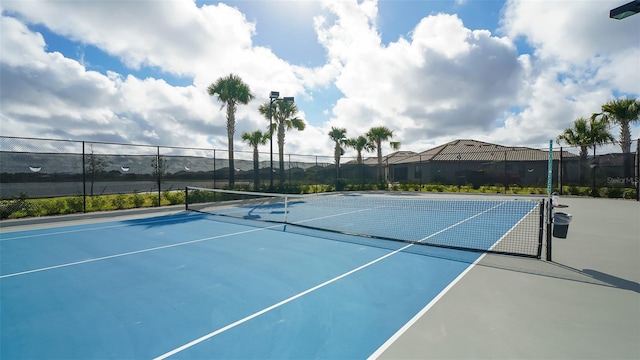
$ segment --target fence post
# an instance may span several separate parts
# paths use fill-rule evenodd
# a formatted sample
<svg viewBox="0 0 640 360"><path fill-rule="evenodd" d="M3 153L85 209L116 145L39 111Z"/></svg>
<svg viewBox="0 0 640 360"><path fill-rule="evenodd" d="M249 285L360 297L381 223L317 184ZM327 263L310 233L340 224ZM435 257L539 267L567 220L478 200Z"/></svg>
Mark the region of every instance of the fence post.
<svg viewBox="0 0 640 360"><path fill-rule="evenodd" d="M559 194L563 196L563 147L560 147L559 161L558 172L558 178Z"/></svg>
<svg viewBox="0 0 640 360"><path fill-rule="evenodd" d="M454 175L458 190L458 192L461 192L461 187L460 183L461 175L461 157L462 159L461 153L458 153L457 158L456 156L457 162L457 173Z"/></svg>
<svg viewBox="0 0 640 360"><path fill-rule="evenodd" d="M216 188L216 151L217 150L213 149L213 188Z"/></svg>
<svg viewBox="0 0 640 360"><path fill-rule="evenodd" d="M507 159L507 150L505 150L504 153L504 194L506 194L508 190L508 178Z"/></svg>
<svg viewBox="0 0 640 360"><path fill-rule="evenodd" d="M85 155L85 141L82 141L82 171L83 199L83 213L86 213L86 176Z"/></svg>
<svg viewBox="0 0 640 360"><path fill-rule="evenodd" d="M420 177L420 191L422 191L423 179L423 170L422 157L420 153L419 157L419 161Z"/></svg>
<svg viewBox="0 0 640 360"><path fill-rule="evenodd" d="M636 148L637 146L635 160L636 158L636 172L635 176L636 188L636 200L640 202L640 139L639 137L636 141Z"/></svg>
<svg viewBox="0 0 640 360"><path fill-rule="evenodd" d="M162 167L160 155L160 146L157 146L157 150L156 167L157 174L158 194L158 207L162 206L161 205L161 185Z"/></svg>
<svg viewBox="0 0 640 360"><path fill-rule="evenodd" d="M546 227L547 230L546 235L546 261L552 261L552 220L553 216L552 197L552 187L553 165L553 140L550 140L549 142L547 178L547 194L548 198L546 201L546 218L547 216Z"/></svg>
<svg viewBox="0 0 640 360"><path fill-rule="evenodd" d="M598 165L596 158L596 146L594 143L593 148L594 146L593 153L593 158L591 166L592 168L592 192L591 196L595 198L597 193L596 186L596 172Z"/></svg>
<svg viewBox="0 0 640 360"><path fill-rule="evenodd" d="M288 154L288 178L289 186L293 185L292 184L291 177L291 154Z"/></svg>

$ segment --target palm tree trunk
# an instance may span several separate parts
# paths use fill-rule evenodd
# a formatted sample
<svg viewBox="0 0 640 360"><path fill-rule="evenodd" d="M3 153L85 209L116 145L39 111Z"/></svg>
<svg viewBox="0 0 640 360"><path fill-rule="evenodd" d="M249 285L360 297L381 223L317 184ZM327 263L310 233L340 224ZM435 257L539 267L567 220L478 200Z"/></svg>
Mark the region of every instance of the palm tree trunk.
<svg viewBox="0 0 640 360"><path fill-rule="evenodd" d="M336 144L334 150L334 157L336 169L336 179L337 181L340 177L340 148L338 144Z"/></svg>
<svg viewBox="0 0 640 360"><path fill-rule="evenodd" d="M378 167L377 171L377 175L378 181L382 181L382 175L381 177L382 169L382 161L381 142L379 141L377 141L376 145L377 149Z"/></svg>
<svg viewBox="0 0 640 360"><path fill-rule="evenodd" d="M259 157L258 148L256 144L254 147L253 157L254 181L254 190L258 190L260 184L259 169Z"/></svg>
<svg viewBox="0 0 640 360"><path fill-rule="evenodd" d="M229 168L229 187L232 188L235 186L235 175L234 156L234 152L233 139L235 131L235 108L234 104L228 103L227 106L227 130L228 134Z"/></svg>
<svg viewBox="0 0 640 360"><path fill-rule="evenodd" d="M583 146L582 146L580 151L580 155L579 176L579 185L581 186L585 186L585 181L587 170L587 155L588 157L587 148Z"/></svg>
<svg viewBox="0 0 640 360"><path fill-rule="evenodd" d="M358 167L360 174L360 178L363 189L364 191L364 167L362 159L361 149L357 148L357 161Z"/></svg>
<svg viewBox="0 0 640 360"><path fill-rule="evenodd" d="M629 123L624 121L619 120L620 126L620 143L621 149L624 154L626 154L630 153L631 141L631 136L630 132Z"/></svg>
<svg viewBox="0 0 640 360"><path fill-rule="evenodd" d="M620 120L619 122L621 127L620 132L620 143L621 149L623 153L623 168L623 175L625 179L631 177L633 172L633 167L631 159L631 135L628 121L624 121Z"/></svg>
<svg viewBox="0 0 640 360"><path fill-rule="evenodd" d="M233 138L233 134L229 132L228 137L229 167L229 187L232 188L235 186L235 176L234 155Z"/></svg>

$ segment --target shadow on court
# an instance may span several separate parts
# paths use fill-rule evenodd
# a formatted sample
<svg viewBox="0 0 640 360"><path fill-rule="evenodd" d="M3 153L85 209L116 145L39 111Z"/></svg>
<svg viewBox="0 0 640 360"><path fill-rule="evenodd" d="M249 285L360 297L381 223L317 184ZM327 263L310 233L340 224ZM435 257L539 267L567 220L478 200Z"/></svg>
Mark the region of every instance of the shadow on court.
<svg viewBox="0 0 640 360"><path fill-rule="evenodd" d="M640 285L639 283L621 278L608 274L596 270L588 269L584 269L583 272L588 275L595 279L605 282L617 288L627 290L633 291L640 294Z"/></svg>

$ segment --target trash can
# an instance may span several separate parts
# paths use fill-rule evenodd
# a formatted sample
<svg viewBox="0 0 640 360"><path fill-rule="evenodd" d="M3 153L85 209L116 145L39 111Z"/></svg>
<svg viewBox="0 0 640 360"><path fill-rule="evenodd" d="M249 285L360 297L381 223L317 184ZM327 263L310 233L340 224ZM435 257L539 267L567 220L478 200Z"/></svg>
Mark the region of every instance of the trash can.
<svg viewBox="0 0 640 360"><path fill-rule="evenodd" d="M558 213L554 213L553 220L553 236L557 238L566 238L567 236L569 225L572 219L572 215L560 212L556 212Z"/></svg>

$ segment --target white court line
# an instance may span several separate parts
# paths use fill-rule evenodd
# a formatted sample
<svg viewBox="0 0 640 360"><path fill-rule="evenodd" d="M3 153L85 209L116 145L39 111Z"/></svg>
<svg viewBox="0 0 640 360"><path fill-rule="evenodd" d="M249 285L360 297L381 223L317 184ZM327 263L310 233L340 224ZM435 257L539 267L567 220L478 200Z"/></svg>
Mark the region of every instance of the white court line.
<svg viewBox="0 0 640 360"><path fill-rule="evenodd" d="M130 220L121 220L117 222L116 220L117 224L105 226L90 227L79 229L66 230L62 231L46 232L45 233L28 235L12 237L4 238L1 237L2 233L0 235L0 242L21 239L63 234L97 230L113 228L131 226L133 225L129 223L122 223ZM134 225L140 225L151 224L161 222L175 221L175 216L170 218L160 219L145 221L136 222ZM82 226L80 225L68 225L71 227ZM11 232L7 232L6 234L11 234ZM36 231L34 230L25 230L28 231Z"/></svg>
<svg viewBox="0 0 640 360"><path fill-rule="evenodd" d="M257 228L244 231L203 238L180 243L173 244L139 250L107 256L68 263L25 271L0 276L0 279L44 271L72 266L82 264L94 262L137 254L175 247L201 242L216 239L233 236L259 231L266 229L267 228ZM271 227L281 226L283 225L275 225Z"/></svg>
<svg viewBox="0 0 640 360"><path fill-rule="evenodd" d="M153 360L162 360L167 358L202 342L233 328L288 303L310 293L352 274L368 267L389 257L405 250L416 244L409 244L403 247L349 271L322 283L297 294L234 322L194 340L157 357ZM417 242L422 242L430 238L461 224L481 215L503 204L503 202L489 209L460 221L448 227L421 239ZM448 290L452 285L447 287ZM471 268L467 268L466 272Z"/></svg>
<svg viewBox="0 0 640 360"><path fill-rule="evenodd" d="M3 275L0 275L0 279L55 269L104 260L153 251L190 244L209 240L238 235L282 226L284 224L277 224L262 228L253 229L245 231L193 240L186 242L145 249L102 257L84 260L63 264L25 271ZM119 224L115 225L87 228L62 231L41 234L27 235L5 239L1 239L0 241L8 241L8 240L55 235L94 230L131 226L131 224ZM174 221L174 218L162 219L136 223L141 225L161 222ZM351 213L345 213L335 214L326 217L340 216ZM312 219L307 221L318 220Z"/></svg>
<svg viewBox="0 0 640 360"><path fill-rule="evenodd" d="M422 317L454 286L480 261L485 257L486 253L479 255L478 259L471 264L450 283L435 297L419 312L400 329L393 335L372 354L367 359L376 359L402 335Z"/></svg>
<svg viewBox="0 0 640 360"><path fill-rule="evenodd" d="M157 357L153 360L160 360L165 359L180 352L204 341L250 320L277 308L314 291L341 279L363 269L397 253L413 245L409 244L404 247L356 268L351 270L325 282L308 289L293 296L257 312L237 321L194 340Z"/></svg>
<svg viewBox="0 0 640 360"><path fill-rule="evenodd" d="M475 266L485 257L487 253L483 253L447 286L420 311L395 333L373 353L368 358L368 360L376 359L381 355L411 327L429 311L433 306ZM537 207L534 207L503 235L488 249L491 250L501 241ZM490 209L483 212L483 213L493 209L494 207ZM502 203L495 207L502 205Z"/></svg>
<svg viewBox="0 0 640 360"><path fill-rule="evenodd" d="M538 204L531 209L525 215L520 218L516 224L515 224L487 250L491 251L509 234L525 219L535 210L538 208Z"/></svg>

